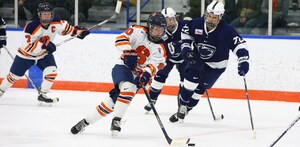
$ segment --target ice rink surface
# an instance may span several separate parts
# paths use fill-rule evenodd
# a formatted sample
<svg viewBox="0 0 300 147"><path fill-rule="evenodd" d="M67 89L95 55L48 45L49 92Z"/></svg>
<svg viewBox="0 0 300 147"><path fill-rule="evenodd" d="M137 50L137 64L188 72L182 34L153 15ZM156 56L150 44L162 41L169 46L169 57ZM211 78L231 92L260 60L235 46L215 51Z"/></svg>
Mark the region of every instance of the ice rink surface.
<svg viewBox="0 0 300 147"><path fill-rule="evenodd" d="M169 146L164 137L153 113L146 114L143 108L147 101L145 95L141 94L136 95L131 104L123 119L122 130L116 138L111 138L110 126L112 114L101 120L87 127L83 133L76 135L70 134L70 128L93 110L107 94L98 92L60 91L54 90L48 95L60 97L60 102L50 107L42 107L37 105L37 92L32 89L24 89L10 88L0 99L0 146L7 147L15 146L16 147L88 147L165 147ZM183 123L170 123L168 118L177 111L177 101L175 96L171 96L161 95L156 105L157 110L161 118L167 132L171 138L191 138L191 142L196 143L196 147L267 147L280 136L291 123L295 119L300 115L299 109L299 103L276 102L270 101L257 101L251 100L252 114L256 133L255 138L251 128L249 113L246 99L240 100L220 99L210 98L216 115L222 114L226 117L220 121L213 121L209 106L206 98L202 98L199 103L186 117ZM275 146L282 147L300 147L300 122L298 122L283 136Z"/></svg>

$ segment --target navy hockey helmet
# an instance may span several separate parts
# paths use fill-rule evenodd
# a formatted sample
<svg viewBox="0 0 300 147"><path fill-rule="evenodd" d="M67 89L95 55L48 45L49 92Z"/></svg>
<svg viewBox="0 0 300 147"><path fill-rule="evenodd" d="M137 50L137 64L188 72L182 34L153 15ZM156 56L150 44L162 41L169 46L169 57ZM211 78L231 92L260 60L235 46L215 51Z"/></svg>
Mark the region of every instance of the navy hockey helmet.
<svg viewBox="0 0 300 147"><path fill-rule="evenodd" d="M223 17L225 11L224 6L225 5L221 2L215 1L215 0L211 2L207 7L205 17L206 25L209 27L216 27L219 22L222 18L222 15ZM218 16L218 21L216 22L208 22L208 18L206 17L211 14Z"/></svg>
<svg viewBox="0 0 300 147"><path fill-rule="evenodd" d="M165 30L167 26L166 18L160 13L162 12L152 12L149 17L147 21L147 26L149 30L149 32L148 39L152 42L157 42L161 40L162 39L161 37L165 34Z"/></svg>
<svg viewBox="0 0 300 147"><path fill-rule="evenodd" d="M53 8L49 3L45 2L43 3L41 3L38 5L37 12L41 22L44 23L48 24L49 23L53 20L54 15L53 12ZM49 19L42 19L41 17L43 12L51 12L51 18Z"/></svg>

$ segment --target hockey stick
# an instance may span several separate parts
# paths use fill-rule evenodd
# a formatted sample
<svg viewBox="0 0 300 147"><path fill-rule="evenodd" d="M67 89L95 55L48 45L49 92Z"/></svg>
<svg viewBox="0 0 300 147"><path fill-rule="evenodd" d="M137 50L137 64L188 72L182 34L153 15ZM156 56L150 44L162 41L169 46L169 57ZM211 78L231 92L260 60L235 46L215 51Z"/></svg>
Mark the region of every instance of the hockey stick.
<svg viewBox="0 0 300 147"><path fill-rule="evenodd" d="M114 14L109 18L87 29L90 30L91 30L97 27L99 27L106 23L115 19L119 14L121 9L122 3L122 1L120 0L118 0L116 6ZM72 36L74 37L71 37L63 41L56 44L57 47L75 38L76 38L76 36Z"/></svg>
<svg viewBox="0 0 300 147"><path fill-rule="evenodd" d="M168 143L171 145L181 146L189 143L190 139L191 138L185 139L171 139L168 135L164 126L159 116L153 103L152 102L150 97L144 85L142 85L142 88L153 111L157 120L162 131Z"/></svg>
<svg viewBox="0 0 300 147"><path fill-rule="evenodd" d="M254 137L255 139L256 133L254 129L254 127L252 115L250 103L250 100L247 87L245 74L243 71L242 75L243 74L244 85L245 87L246 97L248 105L249 112L251 124L252 129Z"/></svg>
<svg viewBox="0 0 300 147"><path fill-rule="evenodd" d="M224 115L222 114L216 116L214 113L212 105L208 94L207 89L205 92L209 105L211 111L214 121L218 121L224 119Z"/></svg>
<svg viewBox="0 0 300 147"><path fill-rule="evenodd" d="M272 147L286 134L297 122L300 118L300 115L298 115L298 116L289 126L275 141L269 146Z"/></svg>
<svg viewBox="0 0 300 147"><path fill-rule="evenodd" d="M37 87L34 83L29 77L26 73L24 75L28 80L33 87L35 89L36 89L39 94L41 93L40 89L38 88ZM14 57L13 56L7 48L8 47L4 46L3 47L7 52L11 58L13 61L14 59ZM55 102L58 102L59 100L60 99L56 98L52 100Z"/></svg>
<svg viewBox="0 0 300 147"><path fill-rule="evenodd" d="M35 85L33 82L26 73L24 74L25 76L34 88L35 89L39 92L37 93L40 93L40 91ZM14 59L14 57L13 56L7 48L8 47L4 46L3 47L7 52L11 58L13 61Z"/></svg>

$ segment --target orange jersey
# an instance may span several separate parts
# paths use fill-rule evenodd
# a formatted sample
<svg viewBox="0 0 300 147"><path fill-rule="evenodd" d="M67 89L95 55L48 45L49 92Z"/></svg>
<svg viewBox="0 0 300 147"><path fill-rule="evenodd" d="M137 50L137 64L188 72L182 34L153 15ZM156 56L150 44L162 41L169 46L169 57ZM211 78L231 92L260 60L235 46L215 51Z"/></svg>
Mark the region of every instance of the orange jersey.
<svg viewBox="0 0 300 147"><path fill-rule="evenodd" d="M45 40L48 40L53 41L56 35L56 34L63 35L73 35L74 27L68 24L66 21L57 19L54 18L50 23L49 27L47 28L42 27L41 22L40 24L39 20L35 20L26 25L24 29L24 34L25 34L22 42L22 46L18 49L18 56L19 56L26 59L38 59L42 58L46 55L47 51L44 49L42 49L42 46Z"/></svg>
<svg viewBox="0 0 300 147"><path fill-rule="evenodd" d="M155 75L158 70L164 67L167 55L166 52L165 46L161 43L162 44L157 44L150 41L149 41L148 37L147 28L143 26L133 26L129 28L126 31L121 34L117 36L115 44L118 50L122 51L122 52L126 50L136 50L136 51L138 55L138 59L137 70L144 70L150 73L152 76ZM119 64L123 64L123 60L121 56L121 58Z"/></svg>

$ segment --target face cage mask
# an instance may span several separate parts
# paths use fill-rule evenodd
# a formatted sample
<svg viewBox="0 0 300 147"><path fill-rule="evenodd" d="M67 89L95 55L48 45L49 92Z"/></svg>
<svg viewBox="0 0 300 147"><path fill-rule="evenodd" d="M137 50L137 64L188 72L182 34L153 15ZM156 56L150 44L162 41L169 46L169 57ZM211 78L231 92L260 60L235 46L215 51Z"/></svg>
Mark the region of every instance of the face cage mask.
<svg viewBox="0 0 300 147"><path fill-rule="evenodd" d="M164 28L161 26L153 25L149 25L149 31L148 38L150 41L155 43L160 41L162 38L162 37L165 33L165 31L159 36L153 36L151 33L153 28L155 27L159 27Z"/></svg>
<svg viewBox="0 0 300 147"><path fill-rule="evenodd" d="M207 27L210 27L215 28L219 23L222 18L222 15L219 15L219 21L216 23L212 23L207 21L207 17L208 13L207 11L205 14L205 22Z"/></svg>
<svg viewBox="0 0 300 147"><path fill-rule="evenodd" d="M178 25L178 22L175 17L171 17L175 20L175 23L172 25L167 25L167 29L168 31L172 31L176 29Z"/></svg>
<svg viewBox="0 0 300 147"><path fill-rule="evenodd" d="M54 16L54 15L53 11L42 11L38 13L39 17L39 20L43 23L48 24L53 20ZM42 12L51 12L51 16L50 20L41 19Z"/></svg>

